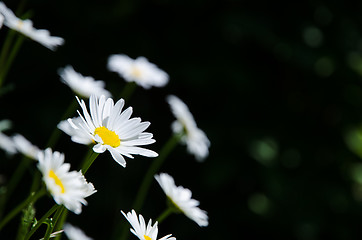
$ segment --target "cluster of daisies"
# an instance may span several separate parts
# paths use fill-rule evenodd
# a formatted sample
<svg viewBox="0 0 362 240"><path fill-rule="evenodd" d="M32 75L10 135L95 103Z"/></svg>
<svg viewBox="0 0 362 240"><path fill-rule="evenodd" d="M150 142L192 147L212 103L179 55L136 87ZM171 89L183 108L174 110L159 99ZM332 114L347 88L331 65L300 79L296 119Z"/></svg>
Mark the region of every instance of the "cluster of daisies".
<svg viewBox="0 0 362 240"><path fill-rule="evenodd" d="M108 151L112 158L122 167L126 167L126 158L134 158L133 154L153 158L158 156L157 152L144 148L144 146L154 143L153 134L145 131L151 124L136 117L131 117L133 111L132 107L125 108L125 99L120 99L116 102L111 98L112 94L105 89L105 82L88 76L83 76L70 65L58 70L61 81L71 88L75 94L80 107L79 116L60 121L57 127L69 136L73 142L90 146L94 152L99 154ZM86 198L97 192L93 184L87 181L82 171L70 170L70 164L65 162L65 155L50 148L43 150L34 145L22 135L18 134L9 137L3 133L7 127L0 130L0 147L10 154L20 153L36 161L46 188L56 203L77 214L82 213L82 206L87 204ZM107 66L110 71L118 73L126 82L132 82L146 89L165 86L169 80L168 74L150 62L144 56L133 59L123 54L116 54L109 57ZM166 99L176 119L171 126L172 130L187 147L188 152L194 155L197 160L201 161L207 157L210 143L205 133L198 128L194 119L186 104L176 96L170 94ZM190 190L181 186L176 186L173 177L165 173L153 176L165 193L169 201L177 211L182 213L194 221L200 226L208 226L207 212L200 209L198 200L192 199L192 194ZM31 20L21 20L0 1L0 28L4 25L25 35L52 50L64 43L64 39L50 35L49 31L41 29L35 29ZM144 218L133 210L131 212L125 213L121 211L132 227L131 232L142 240L156 240L158 232L158 221L153 224L151 219L146 226ZM90 239L79 229L68 223L64 225L64 231L69 239ZM160 239L176 239L170 234ZM3 120L0 125L7 125L9 121ZM88 106L83 99L89 99Z"/></svg>

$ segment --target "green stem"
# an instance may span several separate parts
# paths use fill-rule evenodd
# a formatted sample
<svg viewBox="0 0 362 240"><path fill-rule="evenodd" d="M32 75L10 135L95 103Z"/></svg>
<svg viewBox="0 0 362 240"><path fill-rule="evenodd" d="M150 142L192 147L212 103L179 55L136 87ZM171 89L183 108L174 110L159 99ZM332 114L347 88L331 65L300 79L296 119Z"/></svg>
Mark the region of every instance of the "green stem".
<svg viewBox="0 0 362 240"><path fill-rule="evenodd" d="M24 156L15 171L12 175L10 179L8 184L7 184L4 196L1 197L0 202L0 220L2 215L6 203L9 198L13 192L15 188L19 182L25 171L29 165L32 161L32 160L25 156Z"/></svg>
<svg viewBox="0 0 362 240"><path fill-rule="evenodd" d="M155 174L160 168L169 154L179 142L181 137L180 135L173 135L166 143L160 151L159 157L155 159L149 168L143 180L136 196L136 199L133 205L133 210L134 208L136 212L138 211L142 208L143 204L144 201L149 189L151 183L153 179ZM127 231L128 226L124 224L122 231L120 239L123 240L127 239L128 235L129 235L129 231Z"/></svg>
<svg viewBox="0 0 362 240"><path fill-rule="evenodd" d="M20 35L19 35L9 55L6 59L6 62L1 70L0 75L0 87L4 81L9 70L20 48L24 40L24 36Z"/></svg>
<svg viewBox="0 0 362 240"><path fill-rule="evenodd" d="M91 148L90 151L91 149L91 153L89 157L84 163L82 169L82 174L85 175L85 174L96 158L98 157L99 153L94 152ZM87 155L89 155L88 153Z"/></svg>
<svg viewBox="0 0 362 240"><path fill-rule="evenodd" d="M59 207L54 215L54 216L50 223L50 227L49 229L49 224L46 232L46 233L44 237L44 240L49 240L50 236L53 231L53 230L61 216L62 216L63 210L64 212L65 207L63 205Z"/></svg>
<svg viewBox="0 0 362 240"><path fill-rule="evenodd" d="M64 113L61 118L61 120L63 120L69 117L74 113L78 106L78 103L76 99L74 97L74 99L68 107ZM55 128L52 133L50 138L46 146L52 148L54 147L60 136L61 132L61 130L56 127Z"/></svg>
<svg viewBox="0 0 362 240"><path fill-rule="evenodd" d="M119 97L124 99L125 101L129 100L129 99L135 90L137 86L138 85L134 82L128 82L124 88L123 89L119 96Z"/></svg>
<svg viewBox="0 0 362 240"><path fill-rule="evenodd" d="M23 209L30 203L35 201L42 196L45 195L46 191L44 188L36 193L33 193L25 200L9 213L0 223L0 230L14 217Z"/></svg>
<svg viewBox="0 0 362 240"><path fill-rule="evenodd" d="M136 210L134 211L139 211L142 207L150 185L156 173L160 168L169 154L179 142L180 140L180 136L178 135L173 135L164 146L161 150L159 156L153 161L146 174L142 182L136 197L136 199L132 208Z"/></svg>
<svg viewBox="0 0 362 240"><path fill-rule="evenodd" d="M165 219L172 213L174 212L173 208L170 207L168 208L162 213L161 214L156 220L156 222L157 220L159 224L160 223Z"/></svg>
<svg viewBox="0 0 362 240"><path fill-rule="evenodd" d="M51 219L48 219L43 223L47 224L47 229L45 234L43 240L49 240L50 236L52 232L53 227L53 223Z"/></svg>
<svg viewBox="0 0 362 240"><path fill-rule="evenodd" d="M45 222L48 217L49 219L49 216L55 212L60 206L60 205L55 204L47 213L43 215L43 216L37 223L30 231L26 236L24 240L28 240L41 225Z"/></svg>

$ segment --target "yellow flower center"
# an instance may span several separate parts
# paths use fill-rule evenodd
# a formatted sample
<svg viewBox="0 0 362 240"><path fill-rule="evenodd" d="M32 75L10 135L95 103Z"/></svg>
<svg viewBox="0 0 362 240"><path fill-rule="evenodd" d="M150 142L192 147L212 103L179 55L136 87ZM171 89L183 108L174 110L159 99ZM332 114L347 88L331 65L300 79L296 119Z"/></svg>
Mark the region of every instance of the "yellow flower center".
<svg viewBox="0 0 362 240"><path fill-rule="evenodd" d="M61 193L64 193L65 191L64 185L63 185L61 181L58 177L54 172L53 170L50 170L48 174L50 178L52 178L55 182L55 184L59 186L61 189Z"/></svg>
<svg viewBox="0 0 362 240"><path fill-rule="evenodd" d="M21 20L20 19L17 23L17 28L20 29L23 27L24 22Z"/></svg>
<svg viewBox="0 0 362 240"><path fill-rule="evenodd" d="M121 141L120 140L119 136L113 131L110 130L103 126L95 129L94 134L94 135L98 135L103 141L103 144L108 145L115 148L119 146Z"/></svg>
<svg viewBox="0 0 362 240"><path fill-rule="evenodd" d="M144 235L145 240L152 240L152 238L146 235Z"/></svg>
<svg viewBox="0 0 362 240"><path fill-rule="evenodd" d="M140 78L142 74L143 73L139 70L140 69L135 66L133 66L131 71L131 75L136 78Z"/></svg>

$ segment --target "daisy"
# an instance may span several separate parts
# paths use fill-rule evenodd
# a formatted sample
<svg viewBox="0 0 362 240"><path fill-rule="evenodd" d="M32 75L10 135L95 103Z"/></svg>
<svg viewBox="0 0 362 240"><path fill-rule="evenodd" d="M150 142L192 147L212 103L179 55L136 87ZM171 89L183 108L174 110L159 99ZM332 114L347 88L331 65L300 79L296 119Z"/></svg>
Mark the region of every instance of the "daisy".
<svg viewBox="0 0 362 240"><path fill-rule="evenodd" d="M94 142L92 138L90 138L88 133L84 131L79 131L79 129L74 129L68 120L63 120L56 126L65 133L71 136L71 140L74 142L85 145L88 145ZM71 119L71 122L77 126L78 126L83 123L83 121L81 117L75 117Z"/></svg>
<svg viewBox="0 0 362 240"><path fill-rule="evenodd" d="M88 76L84 76L74 70L73 67L68 65L64 69L60 69L59 74L62 80L62 82L69 86L75 93L83 97L89 98L92 94L99 96L102 95L108 96L112 95L108 91L104 89L105 85L104 81L95 81L93 77Z"/></svg>
<svg viewBox="0 0 362 240"><path fill-rule="evenodd" d="M147 145L155 142L151 133L143 132L150 124L150 122L141 122L141 118L130 118L133 111L131 107L128 108L122 112L122 108L124 107L124 101L122 98L114 104L113 99L107 98L103 95L98 99L95 95L91 95L89 101L90 115L84 101L77 98L83 112L83 117L79 111L78 112L83 122L77 123L70 119L68 121L75 130L80 131L87 134L89 139L95 142L93 149L95 153L102 153L108 150L116 162L117 162L124 167L127 165L123 155L130 158L133 158L132 154L137 154L149 157L158 157L157 153L153 151L139 147L137 146Z"/></svg>
<svg viewBox="0 0 362 240"><path fill-rule="evenodd" d="M135 60L123 54L116 54L110 56L108 60L108 69L111 71L116 72L128 82L134 82L139 85L146 89L153 87L163 87L168 83L169 77L167 73L160 69L154 64L149 62L145 57L139 57Z"/></svg>
<svg viewBox="0 0 362 240"><path fill-rule="evenodd" d="M51 194L57 204L66 206L65 207L69 210L77 214L80 214L82 210L82 204L87 206L87 202L84 198L88 197L96 192L92 183L88 183L85 178L80 171L69 171L70 167L70 163L64 163L64 154L58 152L54 152L49 148L44 151L41 151L38 155L38 161L39 159L38 167L41 172L43 176L43 180L48 190Z"/></svg>
<svg viewBox="0 0 362 240"><path fill-rule="evenodd" d="M50 31L43 29L35 29L31 20L28 19L24 20L19 19L3 2L0 2L0 14L2 14L4 18L4 25L23 34L37 42L52 50L55 50L57 46L61 45L65 42L63 38L59 37L50 36Z"/></svg>
<svg viewBox="0 0 362 240"><path fill-rule="evenodd" d="M202 161L208 156L209 152L208 148L210 147L210 142L206 135L202 130L198 128L192 114L186 104L181 100L177 97L173 95L168 95L167 100L176 119L171 125L173 132L177 134L181 134L181 141L187 145L187 149L189 153L194 154L197 160Z"/></svg>
<svg viewBox="0 0 362 240"><path fill-rule="evenodd" d="M152 220L150 219L146 227L145 221L142 215L137 216L136 212L133 210L131 211L126 214L122 211L121 210L122 213L129 222L133 228L132 230L132 228L129 230L141 240L157 240L158 230L158 222L156 221L152 227ZM176 238L174 237L169 237L172 235L170 234L158 239L161 240L176 240Z"/></svg>
<svg viewBox="0 0 362 240"><path fill-rule="evenodd" d="M192 192L188 189L181 186L176 186L173 178L169 175L165 173L160 174L155 176L155 178L169 199L176 209L183 213L189 218L197 223L201 227L208 226L208 220L207 211L201 210L198 206L200 202L191 198Z"/></svg>
<svg viewBox="0 0 362 240"><path fill-rule="evenodd" d="M23 136L19 134L17 134L12 137L13 142L15 145L15 146L19 152L32 159L37 160L38 153L41 151L38 147L34 145L30 142Z"/></svg>
<svg viewBox="0 0 362 240"><path fill-rule="evenodd" d="M68 238L70 240L91 240L93 239L87 236L86 236L82 230L68 223L64 224L64 232Z"/></svg>

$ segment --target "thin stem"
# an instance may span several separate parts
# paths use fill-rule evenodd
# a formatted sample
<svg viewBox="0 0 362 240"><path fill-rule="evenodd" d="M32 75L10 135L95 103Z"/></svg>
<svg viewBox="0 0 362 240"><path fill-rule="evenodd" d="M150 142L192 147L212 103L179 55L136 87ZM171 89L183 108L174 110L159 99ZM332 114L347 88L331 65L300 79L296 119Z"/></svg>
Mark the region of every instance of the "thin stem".
<svg viewBox="0 0 362 240"><path fill-rule="evenodd" d="M47 225L47 229L43 239L45 240L49 240L50 236L52 232L53 227L53 223L51 219L47 219L44 223L48 224Z"/></svg>
<svg viewBox="0 0 362 240"><path fill-rule="evenodd" d="M60 206L60 205L55 204L47 213L43 215L43 216L37 223L30 231L26 236L24 240L28 240L40 226L44 223L47 218L57 210Z"/></svg>
<svg viewBox="0 0 362 240"><path fill-rule="evenodd" d="M63 205L59 207L54 215L54 216L51 221L50 223L50 227L49 229L49 224L46 232L46 233L44 237L44 240L48 240L49 239L52 232L58 221L62 215L63 212L65 208Z"/></svg>
<svg viewBox="0 0 362 240"><path fill-rule="evenodd" d="M21 203L6 216L0 223L0 230L14 217L23 209L30 203L35 201L42 196L45 195L46 191L47 190L43 189L39 191L40 192L30 194L30 196L25 200Z"/></svg>
<svg viewBox="0 0 362 240"><path fill-rule="evenodd" d="M97 157L98 157L99 153L94 152L91 148L90 150L92 151L90 156L84 163L82 169L82 174L85 175L85 174L88 170L89 168Z"/></svg>
<svg viewBox="0 0 362 240"><path fill-rule="evenodd" d="M124 99L125 101L129 100L129 99L135 90L137 86L138 85L134 82L128 82L124 88L123 89L119 96L119 97Z"/></svg>
<svg viewBox="0 0 362 240"><path fill-rule="evenodd" d="M69 117L74 113L77 108L78 104L77 100L74 97L74 99L68 107L64 113L61 118L61 120L65 119ZM60 136L61 132L56 126L52 133L50 138L46 146L51 148L54 147Z"/></svg>
<svg viewBox="0 0 362 240"><path fill-rule="evenodd" d="M155 159L149 168L143 180L136 196L136 199L133 205L133 210L134 208L136 212L138 211L142 208L144 201L149 189L151 183L155 174L160 168L169 154L179 142L181 137L180 135L173 135L166 143L160 151L159 157ZM122 231L120 239L123 240L127 239L129 232L126 225L124 225Z"/></svg>
<svg viewBox="0 0 362 240"><path fill-rule="evenodd" d="M139 211L142 207L143 203L148 192L149 187L156 173L160 168L169 154L179 142L180 140L180 136L178 135L173 135L163 147L160 152L159 156L153 162L149 168L142 182L136 197L135 204L134 202L133 208L137 211Z"/></svg>
<svg viewBox="0 0 362 240"><path fill-rule="evenodd" d="M1 218L4 208L5 205L7 201L13 192L18 183L23 175L25 171L29 165L32 161L28 157L24 156L15 171L12 175L6 188L4 196L1 197L0 204L0 218Z"/></svg>
<svg viewBox="0 0 362 240"><path fill-rule="evenodd" d="M157 220L159 224L160 223L165 219L172 213L174 212L173 208L169 207L162 213L161 214L156 220L156 222Z"/></svg>

